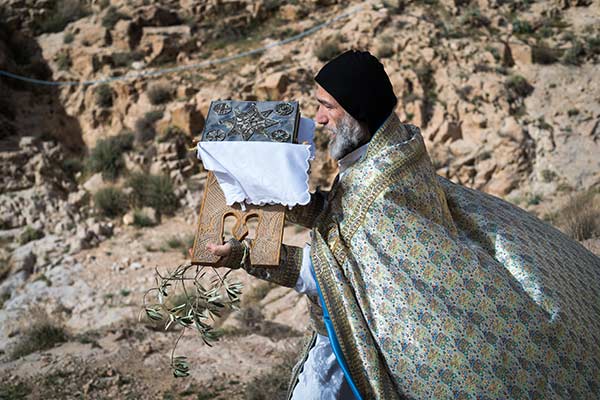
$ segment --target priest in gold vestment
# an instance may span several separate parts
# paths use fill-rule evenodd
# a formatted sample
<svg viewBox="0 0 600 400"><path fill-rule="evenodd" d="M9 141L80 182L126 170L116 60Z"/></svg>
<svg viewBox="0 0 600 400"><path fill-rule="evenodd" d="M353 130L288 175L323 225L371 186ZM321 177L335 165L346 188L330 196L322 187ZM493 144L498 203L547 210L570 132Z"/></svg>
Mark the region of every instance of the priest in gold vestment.
<svg viewBox="0 0 600 400"><path fill-rule="evenodd" d="M595 399L600 395L600 259L557 230L515 206L493 196L457 185L436 175L418 127L401 123L394 112L396 97L381 63L367 52L348 51L325 65L316 77L319 108L316 120L332 133L330 155L339 162L340 172L330 192L313 194L311 204L291 210L289 220L312 228L310 245L303 249L283 245L280 268L271 271L250 266L248 262L251 243L232 240L224 245L209 245L208 250L223 257L222 266L246 269L250 274L293 288L309 297L315 334L292 376L289 399L523 399Z"/></svg>

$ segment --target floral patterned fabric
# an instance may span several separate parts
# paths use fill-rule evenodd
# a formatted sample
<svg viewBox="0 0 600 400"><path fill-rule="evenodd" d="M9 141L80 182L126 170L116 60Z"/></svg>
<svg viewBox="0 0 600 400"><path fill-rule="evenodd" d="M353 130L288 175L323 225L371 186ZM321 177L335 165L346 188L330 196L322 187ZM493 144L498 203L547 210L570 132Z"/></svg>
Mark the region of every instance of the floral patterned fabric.
<svg viewBox="0 0 600 400"><path fill-rule="evenodd" d="M417 127L401 124L394 113L374 135L366 155L335 185L329 196L327 207L318 218L312 241L312 260L318 282L349 370L363 397L370 399L416 398L421 399L594 398L600 393L600 260L579 244L521 209L495 197L454 184L436 175Z"/></svg>

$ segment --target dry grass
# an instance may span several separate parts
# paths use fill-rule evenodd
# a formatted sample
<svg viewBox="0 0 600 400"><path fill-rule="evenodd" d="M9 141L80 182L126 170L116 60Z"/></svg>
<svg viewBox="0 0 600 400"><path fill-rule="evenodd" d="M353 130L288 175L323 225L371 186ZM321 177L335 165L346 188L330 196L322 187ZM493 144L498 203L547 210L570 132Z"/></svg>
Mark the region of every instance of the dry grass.
<svg viewBox="0 0 600 400"><path fill-rule="evenodd" d="M150 86L147 90L147 95L150 102L154 105L158 105L166 103L170 101L172 97L172 88L169 84L163 83L158 83Z"/></svg>
<svg viewBox="0 0 600 400"><path fill-rule="evenodd" d="M23 323L24 328L20 337L10 353L11 359L16 359L38 351L50 349L56 345L67 341L68 336L62 324L49 317L43 309L39 308L34 308L29 311L26 319Z"/></svg>
<svg viewBox="0 0 600 400"><path fill-rule="evenodd" d="M567 204L558 212L549 218L561 230L575 240L581 241L600 236L600 191L597 189L591 189L584 192L572 196Z"/></svg>
<svg viewBox="0 0 600 400"><path fill-rule="evenodd" d="M153 175L141 173L134 173L130 175L126 185L134 189L131 195L131 199L135 206L141 208L145 206L155 208L161 214L173 214L178 206L178 200L175 194L173 184L169 176L165 175Z"/></svg>
<svg viewBox="0 0 600 400"><path fill-rule="evenodd" d="M97 191L94 196L94 206L101 215L112 218L122 215L128 210L128 202L127 195L120 189L114 186L110 186Z"/></svg>
<svg viewBox="0 0 600 400"><path fill-rule="evenodd" d="M334 37L323 41L314 49L314 54L320 61L325 62L329 61L339 55L342 51L340 45L344 40L340 34Z"/></svg>
<svg viewBox="0 0 600 400"><path fill-rule="evenodd" d="M263 299L264 299L271 290L278 286L274 284L266 281L258 281L255 285L248 290L243 293L242 300L242 306L250 306L257 305Z"/></svg>
<svg viewBox="0 0 600 400"><path fill-rule="evenodd" d="M156 121L157 121L163 117L162 111L155 110L146 113L135 122L135 139L137 143L142 144L146 142L155 138L156 134L155 125Z"/></svg>
<svg viewBox="0 0 600 400"><path fill-rule="evenodd" d="M282 359L280 363L275 365L268 371L258 376L248 383L244 394L244 398L250 400L256 400L279 399L285 398L293 368L297 360L298 356L296 351L292 350L282 353Z"/></svg>

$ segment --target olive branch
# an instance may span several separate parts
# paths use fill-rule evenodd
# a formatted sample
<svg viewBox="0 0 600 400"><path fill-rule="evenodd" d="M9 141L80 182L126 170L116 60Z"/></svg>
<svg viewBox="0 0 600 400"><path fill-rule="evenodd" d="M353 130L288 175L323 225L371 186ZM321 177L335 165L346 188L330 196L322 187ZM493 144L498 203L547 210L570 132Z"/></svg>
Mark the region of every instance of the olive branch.
<svg viewBox="0 0 600 400"><path fill-rule="evenodd" d="M232 282L228 280L229 270L222 277L216 268L187 264L181 264L173 271L162 275L156 267L155 272L156 287L148 289L143 297L143 305L145 313L150 320L160 322L165 322L165 331L172 326L181 326L182 330L175 342L171 355L170 366L175 377L184 377L189 376L189 364L186 356L175 356L175 351L180 340L188 329L195 329L205 344L209 346L218 339L219 335L214 329L211 323L221 316L221 312L225 309L238 309L240 300L242 286L241 282ZM169 304L166 299L179 285L182 289L184 300L178 304ZM154 297L156 302L149 302L147 297Z"/></svg>

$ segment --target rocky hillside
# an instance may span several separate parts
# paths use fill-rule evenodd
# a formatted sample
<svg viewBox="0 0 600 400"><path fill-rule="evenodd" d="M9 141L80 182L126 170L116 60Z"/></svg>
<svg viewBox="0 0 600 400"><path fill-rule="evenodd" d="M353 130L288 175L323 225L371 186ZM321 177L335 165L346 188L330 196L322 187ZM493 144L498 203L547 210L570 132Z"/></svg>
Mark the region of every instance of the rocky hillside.
<svg viewBox="0 0 600 400"><path fill-rule="evenodd" d="M205 175L190 148L201 131L211 99L254 100L299 99L303 115L313 118L317 108L312 78L326 60L349 48L367 49L382 59L399 99L397 110L402 120L420 126L439 174L461 183L508 199L558 226L599 254L600 226L600 3L583 0L538 1L492 0L344 1L163 0L154 2L138 0L8 0L0 3L0 70L40 80L102 83L49 86L0 77L0 391L16 398L61 398L83 396L94 398L275 398L281 392L308 323L303 298L238 274L245 285L242 310L224 316L217 323L224 336L213 349L190 335L183 338L179 352L189 355L193 375L186 380L175 380L168 369L169 353L178 331L163 332L149 320L137 320L144 292L154 284L154 268L171 268L183 262L193 232ZM142 77L138 74L224 59L296 35L348 11L356 11L297 41L240 58L186 70ZM318 159L312 167L311 186L328 186L336 172L334 163L326 157L326 136L317 131ZM307 232L287 226L286 241L302 246Z"/></svg>

